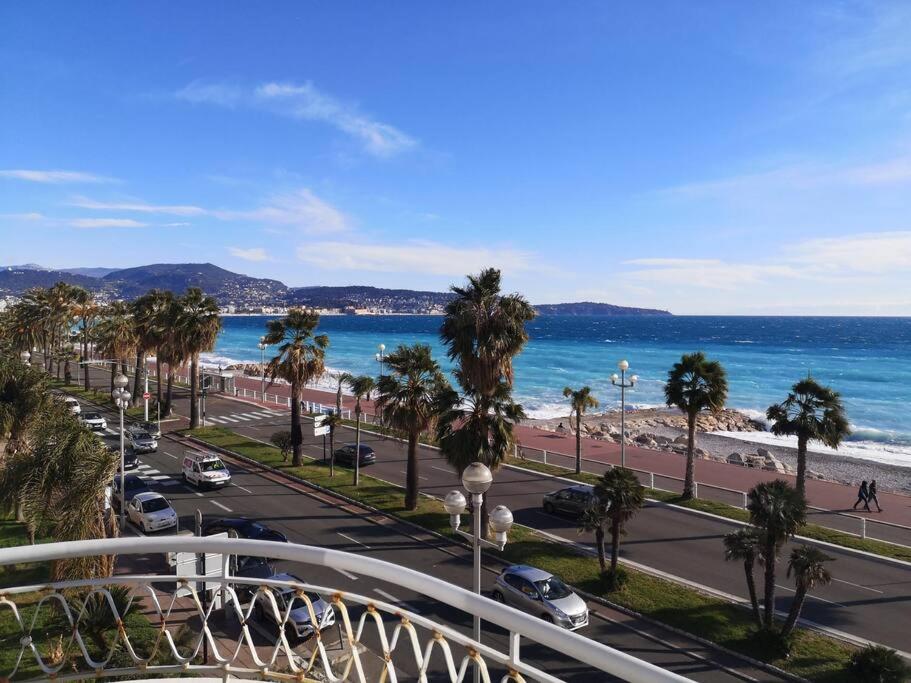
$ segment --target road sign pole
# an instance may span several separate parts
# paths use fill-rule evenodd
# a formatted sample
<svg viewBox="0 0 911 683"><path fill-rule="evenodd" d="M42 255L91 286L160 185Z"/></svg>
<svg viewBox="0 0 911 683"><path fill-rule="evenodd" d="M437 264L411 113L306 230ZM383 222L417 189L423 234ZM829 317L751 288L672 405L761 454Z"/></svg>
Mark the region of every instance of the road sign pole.
<svg viewBox="0 0 911 683"><path fill-rule="evenodd" d="M325 462L327 458L326 449L326 436L327 435L323 434L323 461Z"/></svg>

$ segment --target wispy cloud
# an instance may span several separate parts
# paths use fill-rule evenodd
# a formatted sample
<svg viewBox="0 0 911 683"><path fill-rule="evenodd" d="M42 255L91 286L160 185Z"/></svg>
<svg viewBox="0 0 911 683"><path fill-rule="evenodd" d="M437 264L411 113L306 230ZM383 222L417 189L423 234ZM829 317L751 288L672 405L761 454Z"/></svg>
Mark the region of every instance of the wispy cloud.
<svg viewBox="0 0 911 683"><path fill-rule="evenodd" d="M9 169L0 171L0 177L46 184L105 183L118 182L117 179L85 172L56 170Z"/></svg>
<svg viewBox="0 0 911 683"><path fill-rule="evenodd" d="M81 219L74 219L69 222L69 225L79 228L133 228L146 227L146 223L126 218L83 218Z"/></svg>
<svg viewBox="0 0 911 683"><path fill-rule="evenodd" d="M276 114L298 120L322 122L331 126L356 140L366 152L378 157L390 157L413 147L418 143L415 139L392 125L377 120L360 111L356 106L342 102L334 97L317 89L310 81L302 84L269 82L250 88L227 84L195 81L175 93L177 98L196 104L208 104L231 108L244 107L268 110Z"/></svg>
<svg viewBox="0 0 911 683"><path fill-rule="evenodd" d="M309 244L298 249L297 254L300 260L323 269L361 271L415 273L452 276L461 276L468 272L475 272L485 267L496 266L509 272L528 271L536 267L530 254L510 249L467 248L457 247L430 242L410 242L395 244L370 244L326 241Z"/></svg>
<svg viewBox="0 0 911 683"><path fill-rule="evenodd" d="M144 202L103 202L80 196L76 196L69 202L69 206L98 210L105 210L160 214L166 214L184 216L192 216L205 214L206 210L198 206L184 205L157 205Z"/></svg>
<svg viewBox="0 0 911 683"><path fill-rule="evenodd" d="M897 271L911 271L911 231L896 231L896 232L860 234L834 238L822 238L805 241L785 251L785 260L811 267L815 273L852 272L879 274Z"/></svg>
<svg viewBox="0 0 911 683"><path fill-rule="evenodd" d="M236 257L247 261L258 262L269 260L269 257L265 249L260 247L251 248L227 247L230 254Z"/></svg>

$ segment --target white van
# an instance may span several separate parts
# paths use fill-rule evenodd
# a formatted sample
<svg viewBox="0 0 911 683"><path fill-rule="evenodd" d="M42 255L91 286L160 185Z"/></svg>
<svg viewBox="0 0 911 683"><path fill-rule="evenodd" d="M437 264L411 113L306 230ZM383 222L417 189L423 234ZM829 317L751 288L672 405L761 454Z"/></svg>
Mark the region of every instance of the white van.
<svg viewBox="0 0 911 683"><path fill-rule="evenodd" d="M184 480L200 488L207 487L213 488L228 485L231 479L230 472L218 456L212 453L195 452L185 454L182 463L182 472Z"/></svg>

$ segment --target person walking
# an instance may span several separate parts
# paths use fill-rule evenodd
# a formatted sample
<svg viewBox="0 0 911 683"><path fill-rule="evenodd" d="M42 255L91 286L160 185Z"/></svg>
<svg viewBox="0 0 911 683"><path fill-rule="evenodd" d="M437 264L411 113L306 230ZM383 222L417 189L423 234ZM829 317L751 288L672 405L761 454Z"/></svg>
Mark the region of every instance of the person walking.
<svg viewBox="0 0 911 683"><path fill-rule="evenodd" d="M858 498L854 505L852 509L856 510L858 504L863 502L866 511L871 511L870 509L868 500L869 494L868 484L866 480L864 480L861 485L858 491Z"/></svg>
<svg viewBox="0 0 911 683"><path fill-rule="evenodd" d="M867 499L868 507L870 502L875 502L878 510L881 514L882 510L877 498L876 481L871 479L868 489L868 494Z"/></svg>

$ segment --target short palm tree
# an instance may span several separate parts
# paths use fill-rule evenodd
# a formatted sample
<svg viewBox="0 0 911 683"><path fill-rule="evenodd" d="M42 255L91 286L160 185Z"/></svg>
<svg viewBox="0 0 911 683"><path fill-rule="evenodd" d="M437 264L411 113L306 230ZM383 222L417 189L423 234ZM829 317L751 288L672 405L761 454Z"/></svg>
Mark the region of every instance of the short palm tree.
<svg viewBox="0 0 911 683"><path fill-rule="evenodd" d="M335 443L335 436L338 429L343 423L340 413L334 412L325 416L322 425L324 427L328 427L329 431L329 455L330 477L334 477L335 451L334 445Z"/></svg>
<svg viewBox="0 0 911 683"><path fill-rule="evenodd" d="M826 585L831 582L832 576L825 565L834 559L817 548L806 545L800 545L792 550L787 571L788 576L794 575L796 585L795 594L787 617L781 632L782 637L786 638L792 631L798 619L807 595L816 585Z"/></svg>
<svg viewBox="0 0 911 683"><path fill-rule="evenodd" d="M353 482L354 486L359 486L359 458L361 442L361 428L362 406L361 401L365 399L370 401L370 396L376 387L376 383L373 377L365 375L353 377L349 375L347 383L355 398L356 436L356 452L359 456L355 458L354 467L354 477Z"/></svg>
<svg viewBox="0 0 911 683"><path fill-rule="evenodd" d="M568 386L563 389L563 396L570 398L571 407L570 420L575 416L576 426L576 474L582 473L582 417L588 408L597 408L599 403L591 393L591 387L585 386L578 390L574 390Z"/></svg>
<svg viewBox="0 0 911 683"><path fill-rule="evenodd" d="M303 439L301 424L301 404L303 388L308 383L322 376L325 371L325 351L329 344L328 336L314 334L319 322L319 317L317 313L295 308L290 310L284 318L268 321L265 342L268 346L278 345L278 354L269 361L267 368L271 383L278 377L290 383L291 408L292 465L300 467L302 460L301 446Z"/></svg>
<svg viewBox="0 0 911 683"><path fill-rule="evenodd" d="M7 457L12 456L27 447L29 434L42 418L50 403L50 396L45 375L35 368L25 365L17 358L2 355L0 359L0 439L6 439L4 451Z"/></svg>
<svg viewBox="0 0 911 683"><path fill-rule="evenodd" d="M743 564L747 586L754 617L759 628L763 626L759 605L755 581L754 570L759 550L759 536L756 529L751 527L746 527L726 534L724 538L725 559L729 561L741 561Z"/></svg>
<svg viewBox="0 0 911 683"><path fill-rule="evenodd" d="M579 533L586 532L593 533L595 537L596 550L600 568L602 574L607 571L607 566L605 550L605 530L609 520L607 506L596 497L592 503L583 513L580 519L580 524Z"/></svg>
<svg viewBox="0 0 911 683"><path fill-rule="evenodd" d="M407 510L416 510L418 501L419 489L419 474L418 447L421 434L433 428L437 420L441 394L450 392L450 388L432 355L429 345L417 344L409 347L401 345L385 358L387 371L377 382L376 410L384 426L404 434L407 439L407 458L405 506Z"/></svg>
<svg viewBox="0 0 911 683"><path fill-rule="evenodd" d="M763 627L770 631L773 623L775 591L776 567L779 552L784 543L795 535L806 519L806 504L803 497L798 491L782 479L758 484L748 492L747 509L750 515L750 522L757 529L759 536L759 555L764 567Z"/></svg>
<svg viewBox="0 0 911 683"><path fill-rule="evenodd" d="M176 334L183 357L190 359L190 429L198 428L199 421L199 408L197 401L199 378L199 354L213 349L221 326L218 304L213 297L205 295L201 289L193 287L188 289L179 300L179 312L177 318Z"/></svg>
<svg viewBox="0 0 911 683"><path fill-rule="evenodd" d="M797 469L796 488L805 497L807 454L808 441L815 440L836 449L851 432L839 394L830 388L821 385L809 377L794 384L788 396L782 403L773 405L768 408L766 415L771 424L770 430L774 435L797 436Z"/></svg>
<svg viewBox="0 0 911 683"><path fill-rule="evenodd" d="M618 565L621 535L625 534L624 525L643 505L645 498L645 490L632 470L620 467L612 467L601 476L595 485L594 492L595 498L606 508L611 539L611 559L608 577L612 587L618 587Z"/></svg>
<svg viewBox="0 0 911 683"><path fill-rule="evenodd" d="M723 408L727 397L728 388L725 369L718 361L710 360L701 352L684 354L679 362L675 363L669 372L665 390L665 398L668 406L677 408L687 415L687 456L683 498L688 499L693 497L695 474L695 436L698 414L703 411L717 412Z"/></svg>

